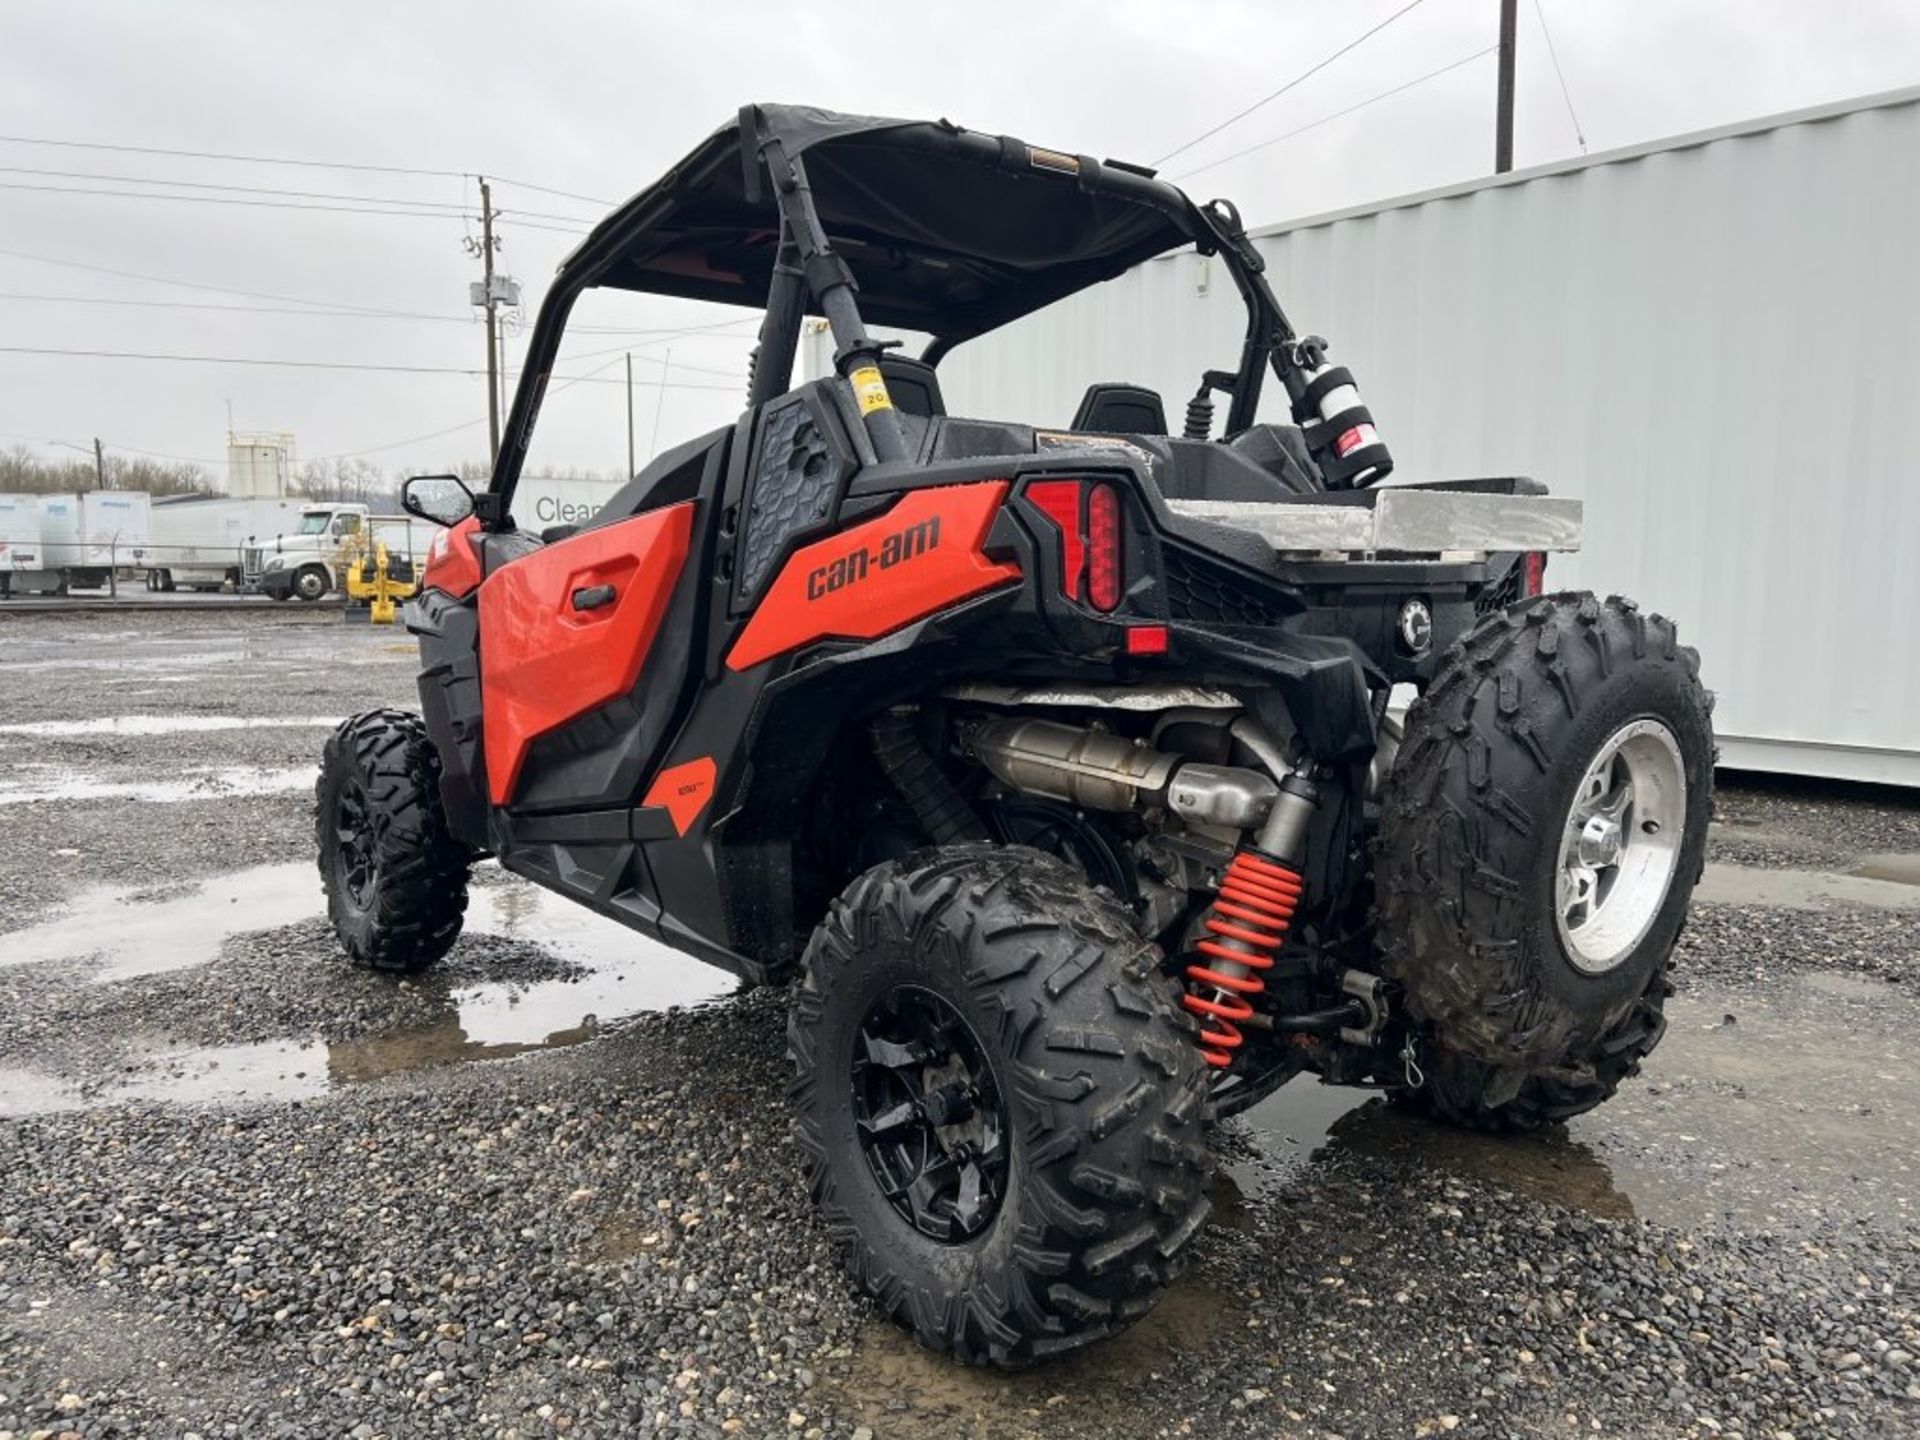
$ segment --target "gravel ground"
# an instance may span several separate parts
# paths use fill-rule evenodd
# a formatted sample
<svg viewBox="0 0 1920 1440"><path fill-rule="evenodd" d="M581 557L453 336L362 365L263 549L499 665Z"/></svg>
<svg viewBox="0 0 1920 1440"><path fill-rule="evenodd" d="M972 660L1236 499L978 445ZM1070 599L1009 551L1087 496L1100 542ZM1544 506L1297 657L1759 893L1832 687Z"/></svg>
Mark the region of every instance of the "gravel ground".
<svg viewBox="0 0 1920 1440"><path fill-rule="evenodd" d="M1716 819L1709 851L1709 858L1749 865L1847 869L1867 855L1893 852L1920 853L1920 795L1895 790L1860 787L1835 794L1835 787L1797 778L1744 776L1722 782L1716 791Z"/></svg>
<svg viewBox="0 0 1920 1440"><path fill-rule="evenodd" d="M1518 1142L1455 1135L1410 1121L1362 1094L1294 1086L1220 1132L1216 1214L1191 1273L1141 1326L1063 1363L1014 1375L962 1370L917 1349L856 1296L808 1211L786 1139L780 993L622 1017L606 1011L605 956L505 933L466 936L446 972L404 987L342 969L314 915L258 900L259 929L208 937L206 963L141 975L84 958L8 965L97 886L136 887L158 905L241 868L308 859L304 797L287 793L190 800L0 802L0 1079L29 1110L42 1082L70 1108L0 1122L0 1436L828 1435L843 1436L1872 1436L1920 1433L1920 1182L1914 1175L1916 914L1863 906L1703 905L1689 928L1672 1032L1640 1083L1564 1133ZM102 715L323 716L409 699L410 663L396 636L277 616L0 619L1 726ZM1861 856L1920 849L1914 808L1882 797L1726 786L1714 854L1737 864L1852 867ZM196 765L274 769L310 763L324 731L287 726L165 735L0 735L0 776L32 764L127 781ZM322 1073L244 1104L194 1104L180 1047L309 1046ZM639 1003L687 962L630 953ZM520 882L488 876L500 912L518 913ZM120 1098L128 1077L155 1076L146 1098Z"/></svg>

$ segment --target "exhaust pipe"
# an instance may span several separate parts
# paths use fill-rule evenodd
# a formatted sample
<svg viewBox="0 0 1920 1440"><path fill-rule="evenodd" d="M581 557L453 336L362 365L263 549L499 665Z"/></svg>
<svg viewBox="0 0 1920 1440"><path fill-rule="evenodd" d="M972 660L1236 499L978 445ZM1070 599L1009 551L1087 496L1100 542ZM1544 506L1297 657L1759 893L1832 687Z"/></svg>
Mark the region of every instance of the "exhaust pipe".
<svg viewBox="0 0 1920 1440"><path fill-rule="evenodd" d="M1012 789L1095 810L1126 813L1156 803L1191 821L1234 829L1250 829L1264 821L1280 792L1274 780L1251 769L1189 761L1124 737L1049 720L994 718L962 731L964 748L992 774Z"/></svg>

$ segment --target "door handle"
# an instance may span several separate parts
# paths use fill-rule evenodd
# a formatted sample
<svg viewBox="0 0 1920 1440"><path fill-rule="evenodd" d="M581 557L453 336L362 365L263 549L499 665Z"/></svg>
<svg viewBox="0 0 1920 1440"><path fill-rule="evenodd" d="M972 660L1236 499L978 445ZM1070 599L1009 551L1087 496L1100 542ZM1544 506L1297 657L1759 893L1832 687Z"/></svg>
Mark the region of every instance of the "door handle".
<svg viewBox="0 0 1920 1440"><path fill-rule="evenodd" d="M616 587L610 583L576 589L572 593L572 606L575 611L588 611L602 607L612 602L616 597Z"/></svg>

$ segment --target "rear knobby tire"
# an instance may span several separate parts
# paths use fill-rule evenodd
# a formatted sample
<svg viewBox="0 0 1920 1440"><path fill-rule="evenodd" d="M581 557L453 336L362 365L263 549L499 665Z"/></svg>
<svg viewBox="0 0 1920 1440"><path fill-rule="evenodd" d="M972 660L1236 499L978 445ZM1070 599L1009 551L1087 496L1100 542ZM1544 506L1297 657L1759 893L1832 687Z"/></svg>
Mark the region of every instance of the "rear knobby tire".
<svg viewBox="0 0 1920 1440"><path fill-rule="evenodd" d="M1662 1037L1671 956L1704 861L1714 759L1710 696L1699 681L1697 652L1678 644L1673 623L1619 598L1573 593L1542 597L1486 617L1450 652L1435 683L1409 713L1404 743L1382 794L1381 832L1376 851L1377 932L1384 968L1405 987L1407 1008L1419 1027L1422 1084L1399 1089L1397 1098L1442 1119L1477 1128L1527 1128L1581 1114L1611 1097ZM1640 939L1602 969L1576 963L1556 916L1562 831L1588 767L1623 726L1657 720L1676 742L1686 786L1684 824L1668 888Z"/></svg>
<svg viewBox="0 0 1920 1440"><path fill-rule="evenodd" d="M810 941L789 1024L794 1130L813 1200L849 1257L857 1284L926 1345L967 1362L1022 1366L1110 1334L1142 1316L1174 1278L1209 1212L1206 1080L1190 1020L1123 905L1056 858L1025 848L962 844L878 867L859 877L833 905ZM890 1203L860 1141L853 1081L856 1045L865 1018L901 992L930 992L959 1015L989 1062L1012 1147L993 1218L969 1239L931 1239Z"/></svg>
<svg viewBox="0 0 1920 1440"><path fill-rule="evenodd" d="M333 928L351 959L368 969L417 974L444 956L459 935L466 906L471 853L450 836L442 808L439 759L420 716L385 708L353 717L339 725L326 743L316 794L318 861Z"/></svg>

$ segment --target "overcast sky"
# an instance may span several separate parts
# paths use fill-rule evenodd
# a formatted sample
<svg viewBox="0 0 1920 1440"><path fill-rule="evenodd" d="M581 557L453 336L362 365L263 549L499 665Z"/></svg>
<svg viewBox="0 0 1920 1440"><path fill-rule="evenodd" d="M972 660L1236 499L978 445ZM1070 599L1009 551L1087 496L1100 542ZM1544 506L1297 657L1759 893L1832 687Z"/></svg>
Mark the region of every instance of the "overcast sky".
<svg viewBox="0 0 1920 1440"><path fill-rule="evenodd" d="M1151 162L1266 94L1402 7L1407 0L916 4L500 3L7 0L0 7L0 136L0 281L0 346L460 369L484 366L484 337L465 301L478 264L461 247L477 192L458 172L499 174L503 267L525 286L528 313L577 234L605 205L527 189L516 180L609 202L641 188L746 100L789 100L860 112L941 118L1067 150ZM1591 152L1920 82L1920 5L1910 0L1539 0ZM229 407L237 429L294 432L303 458L356 453L399 473L485 456L485 384L474 376L0 353L0 444L89 443L221 464ZM1489 56L1192 178L1196 193L1231 195L1254 225L1478 176L1492 169L1494 60ZM568 341L560 373L593 377L570 393L568 463L624 463L620 349L633 342L639 389L639 453L731 419L738 407L747 325L696 334L583 334ZM1368 43L1165 167L1174 178L1472 55L1495 40L1498 0L1424 0ZM1577 155L1576 134L1545 46L1536 0L1520 0L1517 165ZM453 171L417 176L265 165L19 143L24 138ZM148 191L340 207L433 201L438 213L391 215L75 194L19 186ZM738 318L718 308L644 299L593 319L646 332ZM159 180L311 192L306 198L154 185Z"/></svg>

